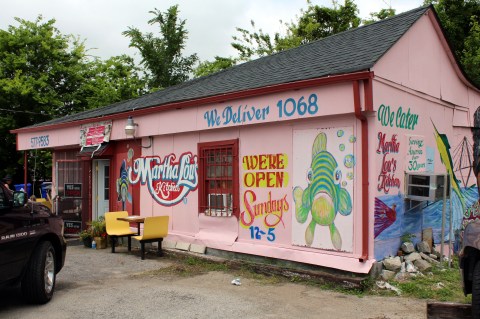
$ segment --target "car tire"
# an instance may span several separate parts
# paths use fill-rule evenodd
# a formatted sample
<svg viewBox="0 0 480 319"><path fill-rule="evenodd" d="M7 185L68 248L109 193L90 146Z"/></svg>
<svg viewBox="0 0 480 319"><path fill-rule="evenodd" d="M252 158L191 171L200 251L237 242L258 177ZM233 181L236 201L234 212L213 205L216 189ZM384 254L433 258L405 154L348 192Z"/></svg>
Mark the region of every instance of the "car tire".
<svg viewBox="0 0 480 319"><path fill-rule="evenodd" d="M42 241L34 250L21 283L22 293L27 302L37 304L44 304L51 300L54 292L56 277L56 261L55 250L51 243L47 241Z"/></svg>

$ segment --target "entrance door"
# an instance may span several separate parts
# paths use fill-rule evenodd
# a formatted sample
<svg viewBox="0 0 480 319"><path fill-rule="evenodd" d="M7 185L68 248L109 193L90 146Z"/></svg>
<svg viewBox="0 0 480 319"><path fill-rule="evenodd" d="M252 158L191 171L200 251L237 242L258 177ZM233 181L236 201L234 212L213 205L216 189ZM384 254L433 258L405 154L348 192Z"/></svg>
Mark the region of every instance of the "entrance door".
<svg viewBox="0 0 480 319"><path fill-rule="evenodd" d="M93 210L92 208L93 215L93 219L97 219L100 217L105 215L105 213L109 211L110 174L109 176L110 160L94 160L93 163L93 170L94 168L92 185L93 193L92 195L93 199Z"/></svg>

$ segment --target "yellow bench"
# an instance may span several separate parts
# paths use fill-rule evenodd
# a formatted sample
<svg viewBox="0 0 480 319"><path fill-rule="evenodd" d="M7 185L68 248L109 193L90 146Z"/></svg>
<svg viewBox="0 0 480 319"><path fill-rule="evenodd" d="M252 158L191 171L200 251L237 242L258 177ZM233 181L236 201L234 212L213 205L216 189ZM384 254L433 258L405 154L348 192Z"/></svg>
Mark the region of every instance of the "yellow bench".
<svg viewBox="0 0 480 319"><path fill-rule="evenodd" d="M115 212L105 212L106 232L110 236L112 249L111 250L112 253L115 253L115 249L116 239L119 237L128 237L128 251L131 251L131 236L138 234L131 230L128 222L118 220L118 218L128 217L128 211L119 211Z"/></svg>
<svg viewBox="0 0 480 319"><path fill-rule="evenodd" d="M158 247L157 256L163 256L162 248L162 244L163 238L168 235L168 228L169 216L157 216L153 217L146 217L144 222L143 235L137 236L132 237L139 241L141 246L141 259L144 260L145 258L145 243L158 242Z"/></svg>
<svg viewBox="0 0 480 319"><path fill-rule="evenodd" d="M51 210L52 210L52 206L50 202L47 199L43 198L37 198L36 201L41 203L42 204L46 206Z"/></svg>

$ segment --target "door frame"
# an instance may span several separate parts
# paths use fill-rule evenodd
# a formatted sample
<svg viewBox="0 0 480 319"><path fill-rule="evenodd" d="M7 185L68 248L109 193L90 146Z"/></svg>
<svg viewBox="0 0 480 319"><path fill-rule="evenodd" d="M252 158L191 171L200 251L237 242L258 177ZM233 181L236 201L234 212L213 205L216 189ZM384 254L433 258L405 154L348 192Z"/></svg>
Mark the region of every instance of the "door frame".
<svg viewBox="0 0 480 319"><path fill-rule="evenodd" d="M99 164L102 163L107 164L109 168L109 177L112 178L110 173L111 169L111 159L93 159L92 162L92 220L96 220L99 216L105 216L99 213L99 204L98 206L99 198L99 181L105 180L105 175L104 177L103 171L99 170ZM107 201L107 207L104 213L109 211L110 203L110 198ZM110 188L110 180L107 186L107 188Z"/></svg>

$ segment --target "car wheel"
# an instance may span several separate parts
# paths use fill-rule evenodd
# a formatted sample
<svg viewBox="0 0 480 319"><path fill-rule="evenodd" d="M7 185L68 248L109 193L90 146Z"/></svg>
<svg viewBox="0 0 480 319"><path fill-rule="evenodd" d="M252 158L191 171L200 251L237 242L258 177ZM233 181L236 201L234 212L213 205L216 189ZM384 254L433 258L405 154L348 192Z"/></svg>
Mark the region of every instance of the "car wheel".
<svg viewBox="0 0 480 319"><path fill-rule="evenodd" d="M28 265L21 284L23 296L28 302L38 304L43 304L51 300L55 288L56 272L56 266L55 251L51 243L47 241L43 241L34 250Z"/></svg>

